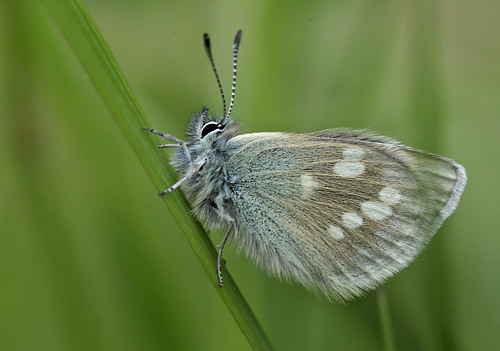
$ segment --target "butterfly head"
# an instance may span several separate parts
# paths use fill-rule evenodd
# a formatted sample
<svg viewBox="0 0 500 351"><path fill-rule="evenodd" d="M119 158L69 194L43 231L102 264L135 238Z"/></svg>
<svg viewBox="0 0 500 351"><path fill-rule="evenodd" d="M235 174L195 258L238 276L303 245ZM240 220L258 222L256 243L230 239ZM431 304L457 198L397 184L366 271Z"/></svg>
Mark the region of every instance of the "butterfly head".
<svg viewBox="0 0 500 351"><path fill-rule="evenodd" d="M219 141L225 141L237 135L239 130L237 123L229 118L222 118L216 115L208 113L208 107L204 107L201 113L195 113L192 117L188 129L188 144L194 145L201 144L210 147Z"/></svg>
<svg viewBox="0 0 500 351"><path fill-rule="evenodd" d="M216 69L211 49L210 38L206 32L203 37L206 52L212 66L214 74L218 84L222 99L223 105L223 115L220 117L208 113L208 107L204 107L201 113L195 113L191 119L188 130L188 143L195 146L199 145L210 148L216 146L217 142L219 147L224 146L227 141L232 137L237 135L239 130L238 125L231 120L231 114L234 101L236 81L237 61L240 41L243 32L240 29L236 34L233 44L233 77L230 102L228 110L226 107L226 101L218 73Z"/></svg>

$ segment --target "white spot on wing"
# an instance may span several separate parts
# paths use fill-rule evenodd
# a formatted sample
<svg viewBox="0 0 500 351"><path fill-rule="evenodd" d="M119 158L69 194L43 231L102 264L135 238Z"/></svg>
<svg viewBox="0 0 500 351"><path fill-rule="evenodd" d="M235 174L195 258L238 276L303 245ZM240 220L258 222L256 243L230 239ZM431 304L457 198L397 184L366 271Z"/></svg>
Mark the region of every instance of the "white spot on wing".
<svg viewBox="0 0 500 351"><path fill-rule="evenodd" d="M400 202L401 198L401 194L397 189L390 187L385 187L380 191L379 196L379 198L384 202L391 205L394 205Z"/></svg>
<svg viewBox="0 0 500 351"><path fill-rule="evenodd" d="M334 172L338 175L342 177L355 177L360 175L364 172L365 168L364 164L361 162L339 161L341 162L337 162L334 166Z"/></svg>
<svg viewBox="0 0 500 351"><path fill-rule="evenodd" d="M313 191L319 186L319 183L315 181L311 175L305 174L301 176L301 186L302 194L301 194L303 199L307 199L311 196Z"/></svg>
<svg viewBox="0 0 500 351"><path fill-rule="evenodd" d="M364 157L365 153L365 150L362 149L357 147L347 147L343 152L343 158L346 160L360 160Z"/></svg>
<svg viewBox="0 0 500 351"><path fill-rule="evenodd" d="M375 201L369 201L362 203L361 208L364 214L375 221L379 221L384 219L392 215L392 211L390 207L385 204L381 202Z"/></svg>
<svg viewBox="0 0 500 351"><path fill-rule="evenodd" d="M334 239L339 240L343 239L345 236L343 229L339 227L334 225L330 225L328 228L328 232Z"/></svg>
<svg viewBox="0 0 500 351"><path fill-rule="evenodd" d="M398 226L398 231L404 235L410 236L414 236L416 233L417 229L416 224L404 223L400 223Z"/></svg>
<svg viewBox="0 0 500 351"><path fill-rule="evenodd" d="M349 212L347 212L343 214L342 219L344 223L344 224L347 228L354 229L362 225L363 221L362 217L355 213Z"/></svg>

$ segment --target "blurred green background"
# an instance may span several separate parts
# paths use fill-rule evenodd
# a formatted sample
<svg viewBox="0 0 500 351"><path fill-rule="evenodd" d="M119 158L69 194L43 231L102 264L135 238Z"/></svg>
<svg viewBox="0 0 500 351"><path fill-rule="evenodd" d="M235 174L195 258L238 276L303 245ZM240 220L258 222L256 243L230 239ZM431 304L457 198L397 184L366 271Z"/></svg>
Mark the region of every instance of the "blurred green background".
<svg viewBox="0 0 500 351"><path fill-rule="evenodd" d="M191 113L206 105L221 113L220 96L202 45L202 32L210 32L216 61L227 93L231 77L231 45L236 29L243 28L234 119L241 121L243 131L285 131L306 132L335 127L368 128L413 146L453 158L467 168L469 179L461 204L420 257L386 284L397 346L405 350L500 350L500 232L498 221L500 190L500 43L500 1L297 1L281 2L85 0L88 7L156 129L182 136ZM0 350L246 350L250 349L164 205L76 59L43 6L36 0L1 0L0 11ZM346 304L331 303L296 286L270 278L230 246L224 255L232 274L277 350L375 350L383 348L374 292ZM218 243L222 233L213 233L213 240Z"/></svg>

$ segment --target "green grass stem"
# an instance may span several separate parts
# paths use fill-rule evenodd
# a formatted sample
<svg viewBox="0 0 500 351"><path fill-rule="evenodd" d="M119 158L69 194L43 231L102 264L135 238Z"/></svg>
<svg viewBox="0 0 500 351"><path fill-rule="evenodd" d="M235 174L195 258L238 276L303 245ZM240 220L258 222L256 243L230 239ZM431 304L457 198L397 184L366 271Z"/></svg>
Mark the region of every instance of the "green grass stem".
<svg viewBox="0 0 500 351"><path fill-rule="evenodd" d="M395 351L396 349L393 330L390 313L386 292L384 287L377 288L376 296L379 316L382 336L383 344L383 350L388 351Z"/></svg>
<svg viewBox="0 0 500 351"><path fill-rule="evenodd" d="M175 181L175 174L163 156L156 148L150 133L144 132L141 128L150 126L147 118L117 62L85 6L78 0L43 0L50 13L91 80L102 99L158 191L165 189ZM216 252L212 243L203 228L191 215L188 204L180 192L176 191L162 198L183 232L217 292L232 314L236 322L254 350L268 350L272 349L269 341L251 309L228 272L224 269L224 287L219 289L216 271Z"/></svg>

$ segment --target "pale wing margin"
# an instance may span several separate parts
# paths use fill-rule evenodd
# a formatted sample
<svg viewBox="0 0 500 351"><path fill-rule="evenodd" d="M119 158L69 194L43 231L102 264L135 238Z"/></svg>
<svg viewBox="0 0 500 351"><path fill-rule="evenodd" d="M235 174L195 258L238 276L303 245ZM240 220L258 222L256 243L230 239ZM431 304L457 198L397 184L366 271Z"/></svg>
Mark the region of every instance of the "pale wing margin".
<svg viewBox="0 0 500 351"><path fill-rule="evenodd" d="M272 274L299 281L311 289L325 293L329 297L350 298L376 286L412 261L443 222L455 209L466 182L465 172L462 167L451 160L402 146L392 139L377 137L362 131L331 130L305 135L278 133L257 133L238 136L231 140L239 149L227 163L228 179L232 182L235 225L235 238L240 248Z"/></svg>

